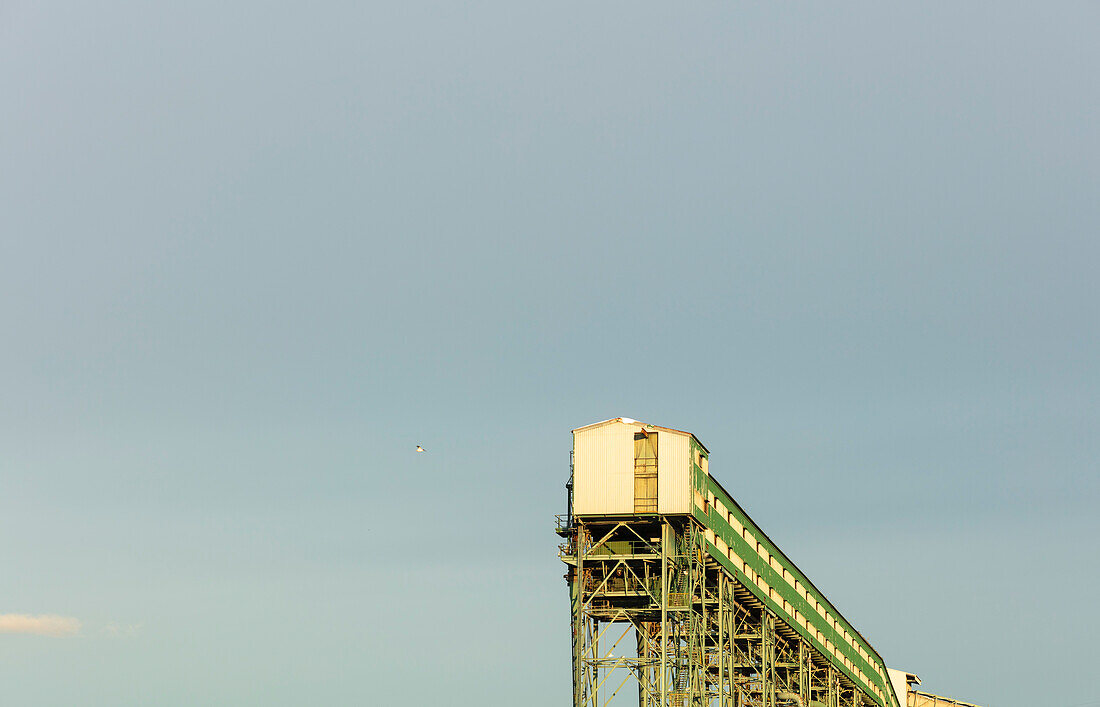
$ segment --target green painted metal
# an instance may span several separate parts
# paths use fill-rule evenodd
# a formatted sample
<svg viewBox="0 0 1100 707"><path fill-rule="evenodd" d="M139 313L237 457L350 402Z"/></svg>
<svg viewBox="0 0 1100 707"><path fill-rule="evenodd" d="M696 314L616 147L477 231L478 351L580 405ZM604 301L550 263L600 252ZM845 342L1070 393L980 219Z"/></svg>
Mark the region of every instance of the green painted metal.
<svg viewBox="0 0 1100 707"><path fill-rule="evenodd" d="M721 517L712 505L707 512L695 505L693 516L728 545L759 576L849 659L869 682L877 686L886 697L886 702L862 687L861 680L842 662L837 660L818 638L795 621L787 621L791 628L818 647L822 654L857 686L869 699L883 707L899 707L889 683L885 664L881 657L859 632L854 628L797 567L767 536L713 476L704 473L698 462L700 456L707 458L709 453L693 437L691 444L692 482L693 490L708 498L712 495L722 503L782 567L805 588L806 593L823 606L828 617L836 620L874 661L867 661L841 637L841 633L784 579L782 573L763 560L756 547L751 547L746 539ZM763 603L781 616L788 616L784 606L769 596L712 544L708 542L708 549L711 556L718 561Z"/></svg>

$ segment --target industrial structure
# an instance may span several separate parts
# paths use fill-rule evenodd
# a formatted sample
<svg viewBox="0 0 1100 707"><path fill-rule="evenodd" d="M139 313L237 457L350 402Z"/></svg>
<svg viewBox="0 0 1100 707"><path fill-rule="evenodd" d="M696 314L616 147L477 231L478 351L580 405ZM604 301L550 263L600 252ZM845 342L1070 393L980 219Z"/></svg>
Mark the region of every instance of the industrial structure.
<svg viewBox="0 0 1100 707"><path fill-rule="evenodd" d="M918 707L968 703L919 701L911 685L921 683L913 674L889 670L880 655L755 523L709 471L709 451L693 434L621 417L574 429L567 511L557 522L571 603L573 707L605 707L629 684L635 685L624 696L636 690L639 707L873 707Z"/></svg>

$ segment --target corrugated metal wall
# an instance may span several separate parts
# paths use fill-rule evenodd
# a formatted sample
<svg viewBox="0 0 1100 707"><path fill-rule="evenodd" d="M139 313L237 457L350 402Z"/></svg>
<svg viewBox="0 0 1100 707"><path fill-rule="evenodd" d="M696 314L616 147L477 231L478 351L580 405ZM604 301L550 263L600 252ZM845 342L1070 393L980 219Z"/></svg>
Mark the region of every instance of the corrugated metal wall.
<svg viewBox="0 0 1100 707"><path fill-rule="evenodd" d="M602 425L580 429L574 433L574 513L581 515L590 514L634 514L634 435L644 424L613 421ZM650 434L656 434L658 441L658 512L664 514L691 513L691 435L662 429L654 430L650 427Z"/></svg>
<svg viewBox="0 0 1100 707"><path fill-rule="evenodd" d="M579 515L592 514L630 514L634 512L634 426L621 423L613 423L577 431L574 435L574 513Z"/></svg>
<svg viewBox="0 0 1100 707"><path fill-rule="evenodd" d="M691 482L689 473L690 465L690 436L662 430L658 434L658 512L664 514L691 513Z"/></svg>
<svg viewBox="0 0 1100 707"><path fill-rule="evenodd" d="M909 691L907 698L907 703L908 707L952 707L956 706L965 707L978 707L972 703L964 702L951 698L934 695L934 694L915 691Z"/></svg>

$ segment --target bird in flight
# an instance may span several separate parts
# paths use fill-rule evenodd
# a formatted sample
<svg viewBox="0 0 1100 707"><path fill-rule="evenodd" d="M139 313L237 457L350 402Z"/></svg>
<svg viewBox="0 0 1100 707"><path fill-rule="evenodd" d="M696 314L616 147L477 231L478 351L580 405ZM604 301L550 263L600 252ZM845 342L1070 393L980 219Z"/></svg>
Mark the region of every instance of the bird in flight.
<svg viewBox="0 0 1100 707"><path fill-rule="evenodd" d="M427 451L420 445L417 445L416 448L416 452L421 453L419 452L423 452Z"/></svg>

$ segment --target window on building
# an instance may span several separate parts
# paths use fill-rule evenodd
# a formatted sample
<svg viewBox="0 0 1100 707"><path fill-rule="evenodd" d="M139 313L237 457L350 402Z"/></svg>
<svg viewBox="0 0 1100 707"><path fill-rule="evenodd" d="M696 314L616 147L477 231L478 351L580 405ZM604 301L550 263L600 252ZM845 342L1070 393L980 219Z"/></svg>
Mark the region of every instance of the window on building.
<svg viewBox="0 0 1100 707"><path fill-rule="evenodd" d="M634 488L635 492L634 509L635 513L656 513L658 497L658 436L656 432L648 432L644 430L634 434Z"/></svg>

